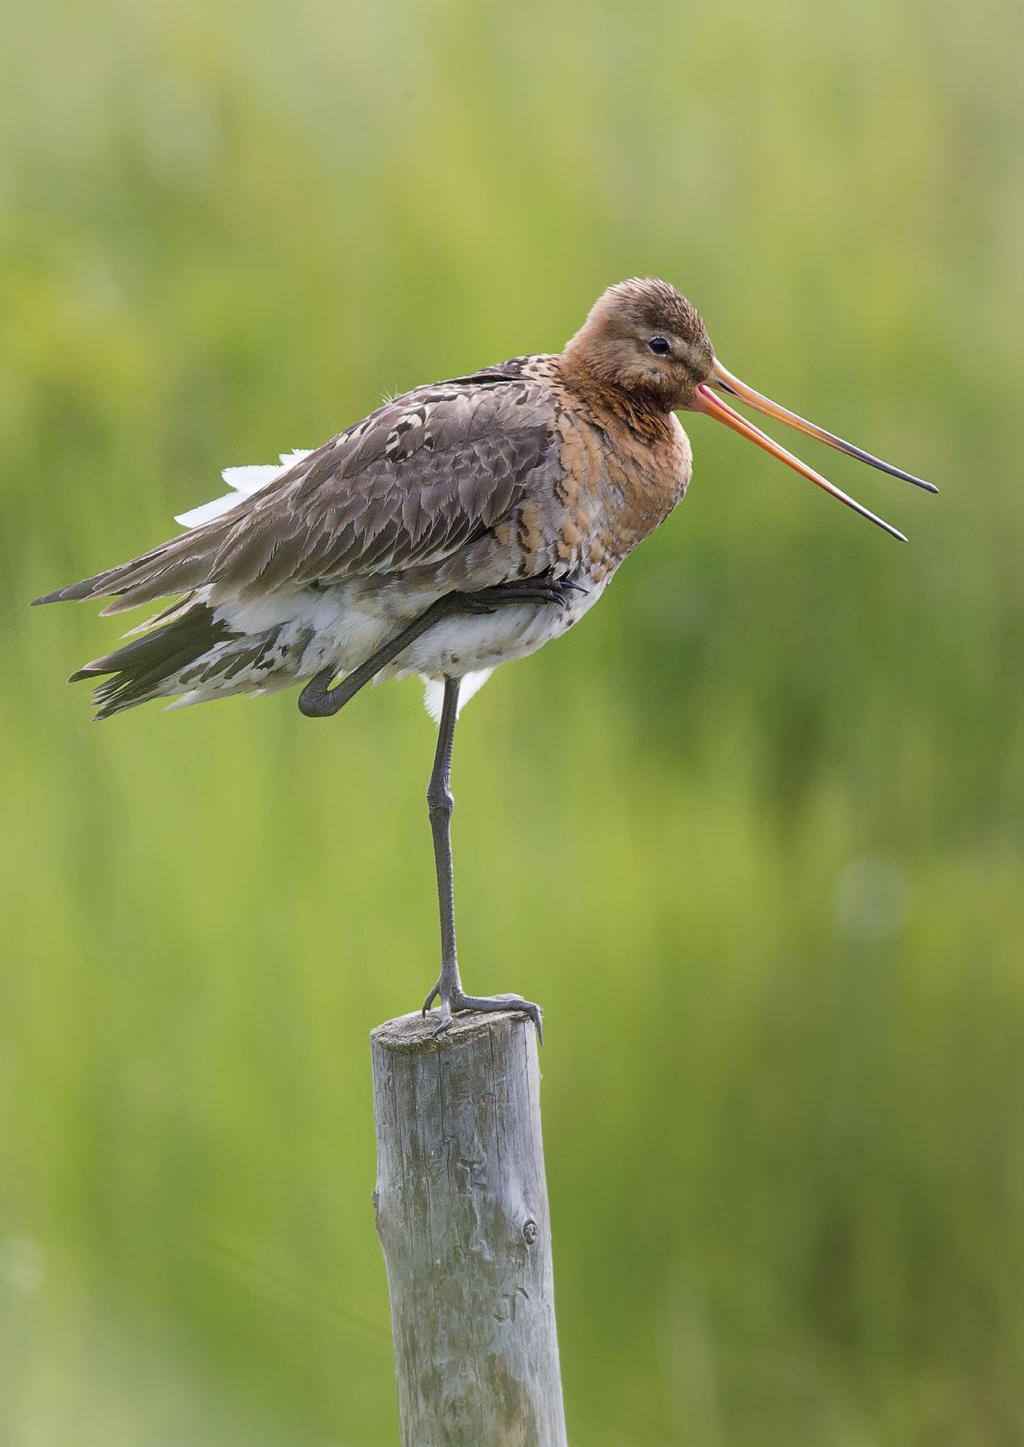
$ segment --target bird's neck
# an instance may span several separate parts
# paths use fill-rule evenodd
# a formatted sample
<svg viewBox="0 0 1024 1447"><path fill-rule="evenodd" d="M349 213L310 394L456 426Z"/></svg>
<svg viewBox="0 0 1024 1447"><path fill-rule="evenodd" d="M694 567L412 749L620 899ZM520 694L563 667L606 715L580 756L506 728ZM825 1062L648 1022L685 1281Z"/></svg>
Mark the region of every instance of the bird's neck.
<svg viewBox="0 0 1024 1447"><path fill-rule="evenodd" d="M587 355L571 345L555 359L559 375L568 389L579 397L590 410L626 427L649 446L672 437L672 413L665 408L664 399L654 392L623 388L610 379Z"/></svg>

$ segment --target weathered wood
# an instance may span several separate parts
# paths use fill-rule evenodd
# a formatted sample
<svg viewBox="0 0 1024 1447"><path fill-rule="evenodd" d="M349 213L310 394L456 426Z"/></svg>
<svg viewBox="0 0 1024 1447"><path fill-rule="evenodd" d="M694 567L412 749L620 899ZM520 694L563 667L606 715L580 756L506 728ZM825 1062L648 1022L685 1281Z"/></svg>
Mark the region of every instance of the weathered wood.
<svg viewBox="0 0 1024 1447"><path fill-rule="evenodd" d="M542 1146L536 1030L518 1013L457 1016L446 1036L433 1038L436 1020L412 1014L380 1025L371 1036L378 1158L375 1206L389 1280L402 1443L411 1447L565 1447L566 1437L555 1324L550 1225Z"/></svg>

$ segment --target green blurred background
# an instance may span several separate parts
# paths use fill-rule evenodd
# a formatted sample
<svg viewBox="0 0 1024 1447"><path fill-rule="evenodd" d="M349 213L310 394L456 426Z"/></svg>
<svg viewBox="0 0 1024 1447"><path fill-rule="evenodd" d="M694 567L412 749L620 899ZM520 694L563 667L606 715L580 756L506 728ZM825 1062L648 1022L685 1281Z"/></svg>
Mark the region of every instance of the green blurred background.
<svg viewBox="0 0 1024 1447"><path fill-rule="evenodd" d="M723 429L694 418L695 483L683 509L629 563L584 628L531 660L503 669L465 713L456 751L456 857L465 975L477 990L518 988L546 1005L544 1108L570 1440L582 1447L1011 1447L1024 1442L1024 993L1022 886L1024 509L1020 479L1022 165L1021 10L997 2L701 5L223 3L16 3L5 19L0 218L3 665L0 1034L0 1441L7 1447L368 1447L397 1441L385 1276L372 1225L371 1025L415 1006L435 974L435 905L424 793L434 735L413 682L369 692L330 725L303 721L290 694L167 715L152 707L94 729L85 696L62 678L121 631L89 606L28 613L28 598L156 543L176 512L218 493L218 468L316 444L393 391L522 352L558 348L603 286L635 272L668 276L700 306L725 364L782 401L945 486L937 500L805 444L802 452L912 535L901 548Z"/></svg>

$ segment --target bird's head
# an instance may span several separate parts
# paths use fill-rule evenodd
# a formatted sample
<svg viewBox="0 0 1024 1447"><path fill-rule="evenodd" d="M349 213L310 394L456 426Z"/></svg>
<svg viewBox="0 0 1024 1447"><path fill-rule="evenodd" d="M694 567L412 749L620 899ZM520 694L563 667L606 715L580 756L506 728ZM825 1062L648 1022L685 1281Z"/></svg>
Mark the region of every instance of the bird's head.
<svg viewBox="0 0 1024 1447"><path fill-rule="evenodd" d="M610 287L597 299L583 326L566 345L565 356L570 364L605 387L618 389L665 412L689 407L696 387L709 378L716 358L703 321L696 309L672 285L654 278L637 278Z"/></svg>
<svg viewBox="0 0 1024 1447"><path fill-rule="evenodd" d="M607 394L624 394L633 403L665 413L681 410L701 412L732 428L898 539L906 541L902 534L829 482L739 414L715 392L724 393L785 424L885 472L935 493L938 488L877 458L798 416L741 382L717 360L703 320L696 308L669 283L655 278L634 278L610 287L597 299L584 324L565 346L563 357L568 376L579 385L595 388Z"/></svg>

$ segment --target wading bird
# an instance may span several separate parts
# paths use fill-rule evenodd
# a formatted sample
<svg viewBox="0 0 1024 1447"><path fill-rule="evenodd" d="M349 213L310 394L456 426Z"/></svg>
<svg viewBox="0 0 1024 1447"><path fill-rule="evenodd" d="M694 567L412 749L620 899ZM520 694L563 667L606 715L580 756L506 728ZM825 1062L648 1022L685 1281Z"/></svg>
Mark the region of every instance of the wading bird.
<svg viewBox="0 0 1024 1447"><path fill-rule="evenodd" d="M109 614L168 596L176 600L116 649L72 674L72 681L106 676L93 692L101 719L156 698L172 697L174 707L244 693L265 693L304 682L298 706L310 718L333 715L366 683L379 676L421 674L439 732L427 799L434 847L441 928L441 969L422 1011L440 999L439 1033L457 1010L520 1009L542 1027L539 1007L514 994L479 998L464 993L457 959L452 874L450 764L458 710L500 663L529 654L570 628L599 598L622 561L682 500L691 475L691 447L675 412L699 412L723 422L898 539L904 536L746 421L719 392L871 465L930 491L937 489L798 417L741 382L718 362L699 313L670 285L657 279L633 279L607 289L561 353L525 356L400 395L313 451L282 455L280 467L242 467L224 472L232 492L177 519L188 531L125 563L35 600L40 603L110 597Z"/></svg>

